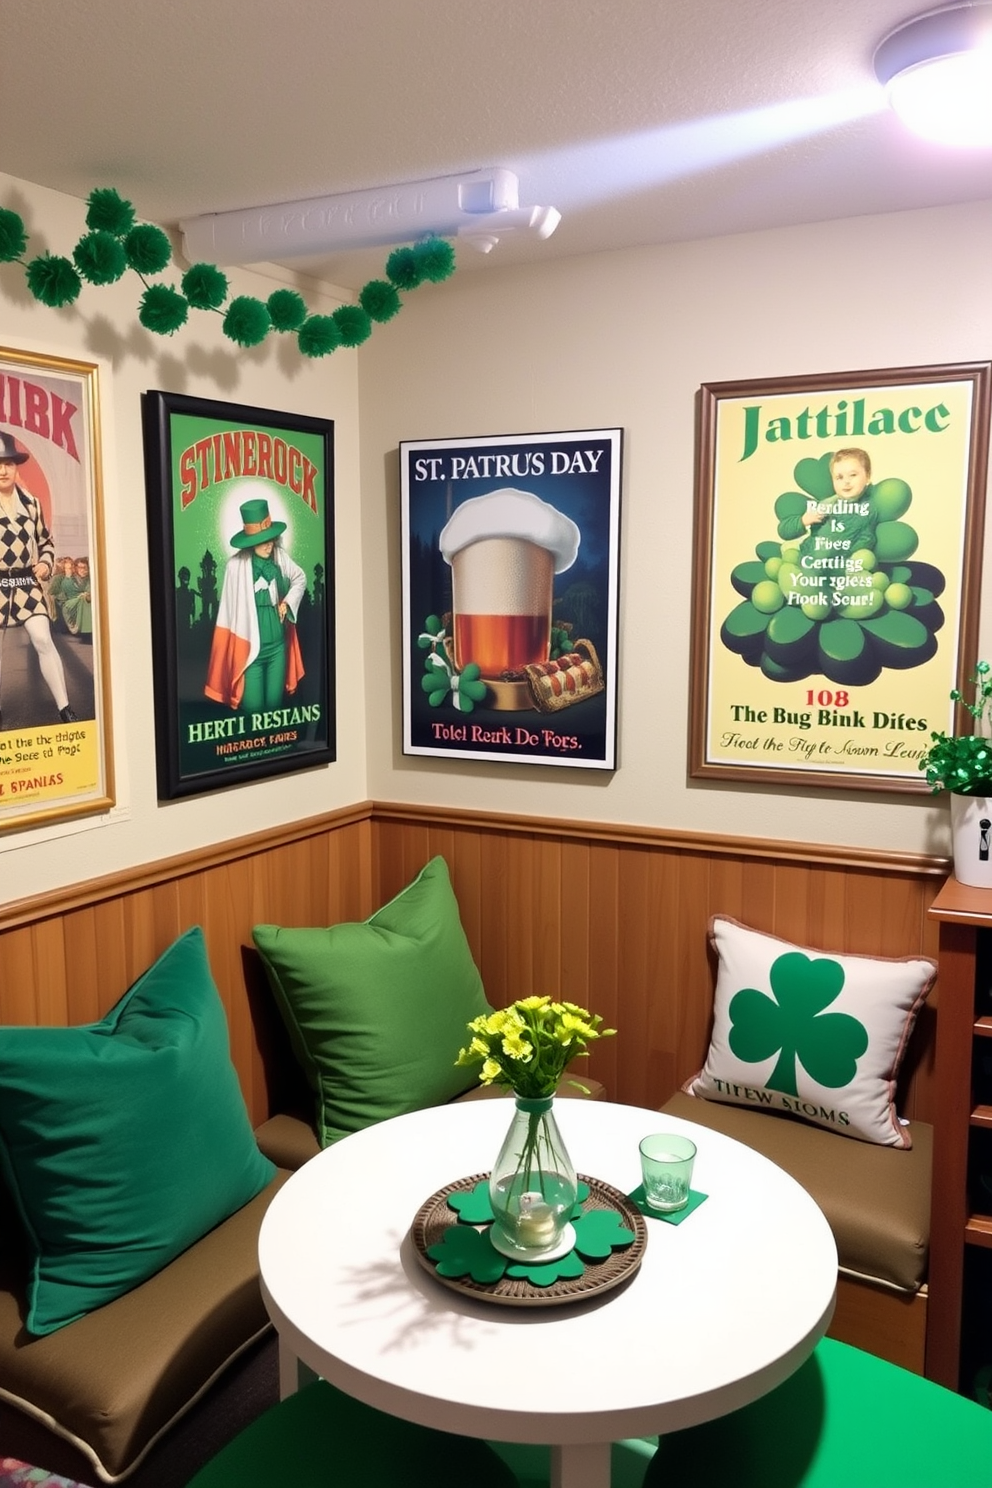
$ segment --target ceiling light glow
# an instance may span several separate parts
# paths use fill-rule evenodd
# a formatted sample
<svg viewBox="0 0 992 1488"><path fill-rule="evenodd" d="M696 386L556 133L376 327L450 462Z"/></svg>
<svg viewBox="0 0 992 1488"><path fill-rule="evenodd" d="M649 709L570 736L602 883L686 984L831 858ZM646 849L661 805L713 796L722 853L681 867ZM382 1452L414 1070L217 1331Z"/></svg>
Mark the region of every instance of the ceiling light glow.
<svg viewBox="0 0 992 1488"><path fill-rule="evenodd" d="M874 56L875 75L886 88L890 105L910 130L923 137L944 145L967 148L992 148L992 5L986 0L935 10L903 24L880 44Z"/></svg>

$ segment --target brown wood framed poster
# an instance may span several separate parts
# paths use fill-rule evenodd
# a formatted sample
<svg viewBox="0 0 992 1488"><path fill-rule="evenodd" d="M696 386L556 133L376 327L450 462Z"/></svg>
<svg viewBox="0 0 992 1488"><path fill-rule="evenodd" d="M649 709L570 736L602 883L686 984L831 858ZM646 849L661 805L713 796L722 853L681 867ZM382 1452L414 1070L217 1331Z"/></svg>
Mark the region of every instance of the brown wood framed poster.
<svg viewBox="0 0 992 1488"><path fill-rule="evenodd" d="M622 431L617 428L403 442L400 447L403 527L404 654L404 753L593 769L615 769L618 550Z"/></svg>
<svg viewBox="0 0 992 1488"><path fill-rule="evenodd" d="M696 501L690 776L904 792L928 789L918 766L932 731L955 726L950 691L969 677L975 664L989 428L990 363L972 363L708 384L701 387Z"/></svg>
<svg viewBox="0 0 992 1488"><path fill-rule="evenodd" d="M96 363L9 347L0 347L0 831L103 813L114 805L106 618L101 390L106 371Z"/></svg>

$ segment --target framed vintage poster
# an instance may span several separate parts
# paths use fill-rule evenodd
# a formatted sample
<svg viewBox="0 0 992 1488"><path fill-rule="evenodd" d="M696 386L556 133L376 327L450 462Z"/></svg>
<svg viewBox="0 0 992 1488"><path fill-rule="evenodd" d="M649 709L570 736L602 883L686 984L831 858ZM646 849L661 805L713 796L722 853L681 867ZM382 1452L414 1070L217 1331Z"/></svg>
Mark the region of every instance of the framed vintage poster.
<svg viewBox="0 0 992 1488"><path fill-rule="evenodd" d="M331 762L335 757L335 713L333 680L333 423L319 419L151 390L143 400L154 657L158 791L162 800L185 796Z"/></svg>
<svg viewBox="0 0 992 1488"><path fill-rule="evenodd" d="M599 769L615 769L617 602L621 429L409 441L400 445L403 549L403 750L410 754Z"/></svg>
<svg viewBox="0 0 992 1488"><path fill-rule="evenodd" d="M100 383L101 369L94 363L0 346L0 831L103 812L113 805L110 691L107 652Z"/></svg>
<svg viewBox="0 0 992 1488"><path fill-rule="evenodd" d="M702 387L696 515L690 772L691 776L892 791L926 791L919 764L933 730L953 727L952 688L963 682L975 663L989 429L989 362L714 384Z"/></svg>

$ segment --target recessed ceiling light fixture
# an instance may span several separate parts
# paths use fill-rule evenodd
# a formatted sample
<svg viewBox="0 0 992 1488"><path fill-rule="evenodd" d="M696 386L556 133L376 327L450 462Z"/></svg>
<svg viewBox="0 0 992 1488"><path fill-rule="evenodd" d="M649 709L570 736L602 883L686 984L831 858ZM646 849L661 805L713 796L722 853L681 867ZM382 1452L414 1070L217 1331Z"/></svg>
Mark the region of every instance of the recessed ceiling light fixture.
<svg viewBox="0 0 992 1488"><path fill-rule="evenodd" d="M543 239L551 235L561 219L555 207L520 207L517 175L500 167L427 180L200 216L180 222L186 256L192 261L207 259L216 264L231 265L410 242L427 235L464 238L481 252L489 252L506 233L525 231Z"/></svg>
<svg viewBox="0 0 992 1488"><path fill-rule="evenodd" d="M902 24L881 42L874 54L874 73L886 88L891 105L909 128L926 138L947 145L967 147L992 147L992 4L987 0L976 0L931 11Z"/></svg>

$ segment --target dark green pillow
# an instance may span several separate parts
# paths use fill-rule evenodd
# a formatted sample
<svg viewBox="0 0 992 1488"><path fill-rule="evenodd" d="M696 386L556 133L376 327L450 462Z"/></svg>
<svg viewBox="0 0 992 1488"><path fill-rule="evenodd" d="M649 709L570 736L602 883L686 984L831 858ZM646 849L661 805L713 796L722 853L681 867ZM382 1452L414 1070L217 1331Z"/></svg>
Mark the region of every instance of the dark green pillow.
<svg viewBox="0 0 992 1488"><path fill-rule="evenodd" d="M4 1027L0 1032L0 1162L23 1222L30 1256L28 1331L48 1334L132 1289L253 1198L270 1181L276 1170L257 1148L230 1054L226 1016L208 965L202 932L197 926L175 942L99 1023L80 1027Z"/></svg>
<svg viewBox="0 0 992 1488"><path fill-rule="evenodd" d="M366 922L337 924L328 928L285 928L259 924L252 932L296 1053L316 1097L316 1130L321 1146L386 1118L447 1101L473 1085L478 1073L454 1066L460 1048L468 1042L466 1024L490 1010L460 919L445 860L437 856L426 865L417 878Z"/></svg>

